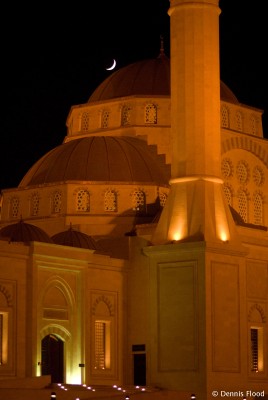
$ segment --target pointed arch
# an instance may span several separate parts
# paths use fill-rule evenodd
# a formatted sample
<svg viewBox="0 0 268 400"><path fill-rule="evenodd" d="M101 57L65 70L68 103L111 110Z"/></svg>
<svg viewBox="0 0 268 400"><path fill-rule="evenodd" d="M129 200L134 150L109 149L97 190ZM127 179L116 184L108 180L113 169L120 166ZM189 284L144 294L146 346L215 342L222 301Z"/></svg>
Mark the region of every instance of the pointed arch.
<svg viewBox="0 0 268 400"><path fill-rule="evenodd" d="M236 136L232 136L232 137L227 139L222 142L222 154L224 154L229 151L239 149L243 150L248 151L254 155L260 160L264 163L264 164L268 169L268 153L264 148L262 144L263 143L257 143L256 140L257 139L253 140L252 139L248 137Z"/></svg>
<svg viewBox="0 0 268 400"><path fill-rule="evenodd" d="M71 334L67 329L62 326L58 324L51 324L44 326L40 331L40 338L41 340L48 335L56 335L60 337L64 342L68 342L70 340L71 336Z"/></svg>
<svg viewBox="0 0 268 400"><path fill-rule="evenodd" d="M266 318L265 313L263 309L260 304L255 303L257 304L252 305L249 310L248 315L248 321L250 322L254 322L252 321L254 312L257 311L259 313L261 320L262 323L264 323L266 322Z"/></svg>

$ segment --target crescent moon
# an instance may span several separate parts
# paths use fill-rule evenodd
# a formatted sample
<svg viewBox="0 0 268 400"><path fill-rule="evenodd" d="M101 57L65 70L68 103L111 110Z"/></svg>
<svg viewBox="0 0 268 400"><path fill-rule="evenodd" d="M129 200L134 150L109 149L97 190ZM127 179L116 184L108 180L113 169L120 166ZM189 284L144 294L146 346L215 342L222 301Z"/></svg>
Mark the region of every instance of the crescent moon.
<svg viewBox="0 0 268 400"><path fill-rule="evenodd" d="M115 68L116 64L116 61L117 60L113 59L113 63L111 67L105 69L108 70L113 70Z"/></svg>

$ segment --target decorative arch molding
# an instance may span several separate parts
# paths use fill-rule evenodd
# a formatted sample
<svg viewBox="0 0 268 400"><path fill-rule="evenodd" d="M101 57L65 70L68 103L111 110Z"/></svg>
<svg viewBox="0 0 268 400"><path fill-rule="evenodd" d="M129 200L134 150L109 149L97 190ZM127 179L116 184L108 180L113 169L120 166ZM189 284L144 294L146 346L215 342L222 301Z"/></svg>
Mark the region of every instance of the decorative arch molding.
<svg viewBox="0 0 268 400"><path fill-rule="evenodd" d="M266 322L266 318L265 313L263 309L260 305L256 303L257 304L252 305L249 310L248 315L248 321L251 322L252 320L252 315L255 310L257 310L259 313L261 317L262 323L264 323Z"/></svg>
<svg viewBox="0 0 268 400"><path fill-rule="evenodd" d="M69 331L65 328L57 324L50 324L50 325L43 327L40 332L40 336L41 340L48 335L55 335L59 337L65 342L69 341L71 337L71 335Z"/></svg>
<svg viewBox="0 0 268 400"><path fill-rule="evenodd" d="M39 300L40 305L42 305L45 294L47 293L50 288L58 288L64 295L68 303L68 305L72 310L74 307L75 303L75 299L72 291L70 287L66 281L62 278L59 276L53 276L46 281L40 295Z"/></svg>
<svg viewBox="0 0 268 400"><path fill-rule="evenodd" d="M108 309L111 317L112 316L114 315L114 307L112 303L108 297L104 295L99 295L95 300L92 306L92 315L96 315L96 311L97 307L100 302L104 302Z"/></svg>
<svg viewBox="0 0 268 400"><path fill-rule="evenodd" d="M250 138L248 137L241 137L237 136L235 137L229 138L222 142L222 154L223 154L229 151L237 149L241 149L250 152L260 159L265 165L268 169L268 154L260 143L257 143Z"/></svg>
<svg viewBox="0 0 268 400"><path fill-rule="evenodd" d="M0 284L0 291L4 296L6 300L7 304L8 307L12 307L13 305L13 300L12 296L8 290L4 285Z"/></svg>

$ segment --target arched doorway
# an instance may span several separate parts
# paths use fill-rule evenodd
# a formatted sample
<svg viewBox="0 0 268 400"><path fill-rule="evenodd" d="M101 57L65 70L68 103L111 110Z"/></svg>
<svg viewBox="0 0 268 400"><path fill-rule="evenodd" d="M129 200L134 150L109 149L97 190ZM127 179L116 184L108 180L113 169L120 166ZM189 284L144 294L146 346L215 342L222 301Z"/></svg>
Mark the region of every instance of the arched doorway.
<svg viewBox="0 0 268 400"><path fill-rule="evenodd" d="M42 351L41 360L41 375L51 375L51 383L57 383L64 382L64 343L57 335L49 334L42 339L41 346Z"/></svg>

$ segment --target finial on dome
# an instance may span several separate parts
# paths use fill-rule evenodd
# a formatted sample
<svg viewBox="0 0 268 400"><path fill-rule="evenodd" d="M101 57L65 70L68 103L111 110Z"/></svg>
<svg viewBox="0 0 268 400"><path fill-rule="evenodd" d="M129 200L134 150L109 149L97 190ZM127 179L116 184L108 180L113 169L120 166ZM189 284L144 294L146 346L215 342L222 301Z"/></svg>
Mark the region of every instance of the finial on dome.
<svg viewBox="0 0 268 400"><path fill-rule="evenodd" d="M164 47L164 40L163 35L160 35L160 49L159 58L162 58L160 57L165 56Z"/></svg>

